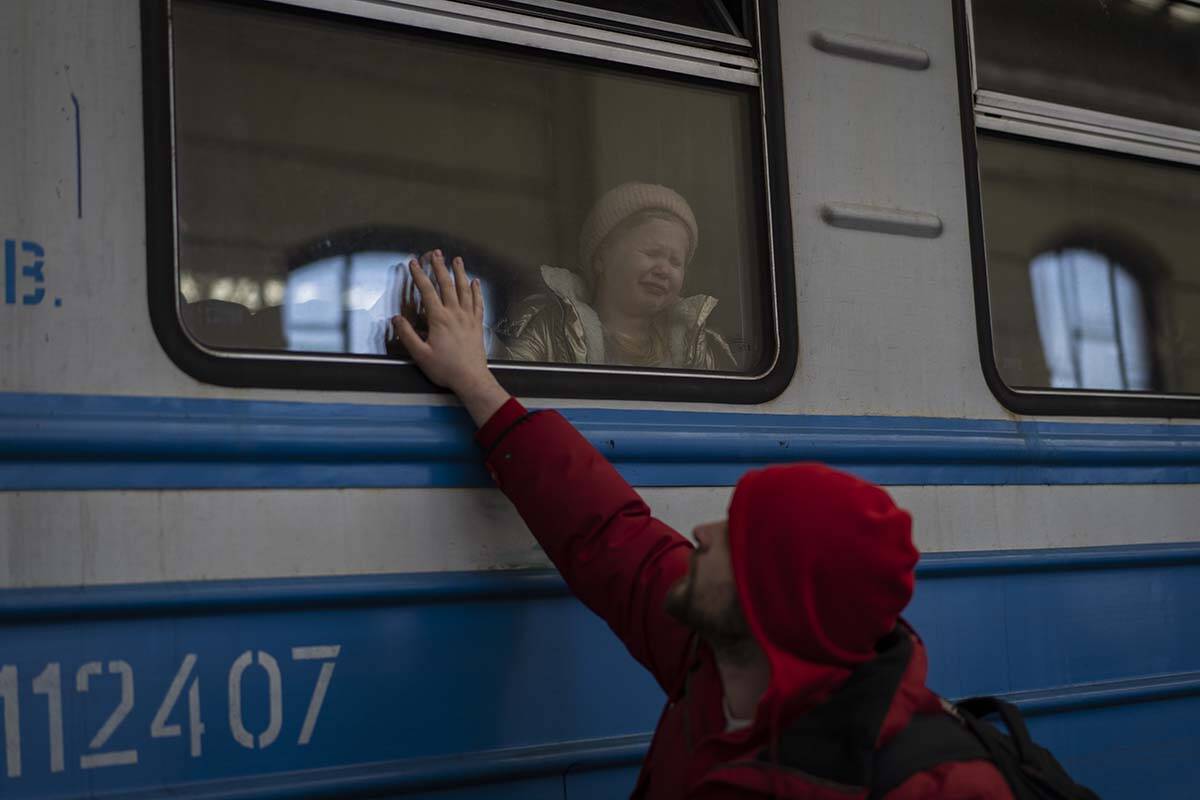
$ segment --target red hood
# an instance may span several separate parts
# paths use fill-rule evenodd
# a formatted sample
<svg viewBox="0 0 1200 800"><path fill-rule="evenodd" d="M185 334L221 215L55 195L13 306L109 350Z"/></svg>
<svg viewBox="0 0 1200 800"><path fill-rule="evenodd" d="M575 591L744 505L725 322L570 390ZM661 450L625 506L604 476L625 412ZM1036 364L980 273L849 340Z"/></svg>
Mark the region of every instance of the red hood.
<svg viewBox="0 0 1200 800"><path fill-rule="evenodd" d="M822 702L845 681L854 667L874 657L876 642L895 627L900 614L911 598L918 553L911 540L911 519L880 487L817 464L800 464L750 471L738 482L729 507L729 537L733 569L743 609L752 632L769 657L773 676L756 714L777 731L782 717L795 715Z"/></svg>

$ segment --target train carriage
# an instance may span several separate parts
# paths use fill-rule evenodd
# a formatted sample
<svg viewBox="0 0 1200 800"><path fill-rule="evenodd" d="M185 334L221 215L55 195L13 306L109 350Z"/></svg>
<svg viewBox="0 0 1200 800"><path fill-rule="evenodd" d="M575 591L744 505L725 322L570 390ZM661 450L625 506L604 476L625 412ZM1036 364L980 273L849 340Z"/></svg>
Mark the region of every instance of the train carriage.
<svg viewBox="0 0 1200 800"><path fill-rule="evenodd" d="M998 693L1021 706L1034 732L1080 780L1106 797L1194 797L1199 790L1200 630L1200 492L1200 4L1187 0L709 0L9 0L0 6L0 261L0 796L610 798L630 792L663 697L601 622L574 600L484 469L463 410L423 378L389 334L388 319L405 305L401 265L433 247L462 257L483 285L494 372L530 406L560 408L668 522L681 530L724 514L731 487L747 468L817 459L880 483L913 515L922 558L910 618L929 646L932 688L949 698ZM686 204L693 250L669 327L645 354L610 336L589 267L588 210L607 189L668 186ZM534 354L514 347L529 308L551 309L566 346ZM729 358L691 358L702 335Z"/></svg>

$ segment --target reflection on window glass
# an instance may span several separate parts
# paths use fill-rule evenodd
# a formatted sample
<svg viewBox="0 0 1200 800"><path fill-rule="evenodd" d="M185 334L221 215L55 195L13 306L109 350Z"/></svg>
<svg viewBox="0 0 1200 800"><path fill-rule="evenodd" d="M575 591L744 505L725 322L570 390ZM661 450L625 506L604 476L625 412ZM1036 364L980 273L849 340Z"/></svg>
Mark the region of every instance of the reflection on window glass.
<svg viewBox="0 0 1200 800"><path fill-rule="evenodd" d="M707 325L718 300L706 294L682 295L687 270L700 236L694 211L682 196L665 186L628 182L609 191L593 207L581 228L577 270L542 266L542 291L527 298L514 309L499 330L505 358L525 361L677 368L703 370L734 370L738 363L726 340Z"/></svg>
<svg viewBox="0 0 1200 800"><path fill-rule="evenodd" d="M1050 374L1050 385L1055 388L1142 390L1151 389L1151 363L1143 294L1137 282L1127 270L1100 253L1083 249L1067 249L1040 255L1031 264L1031 277L1038 328Z"/></svg>
<svg viewBox="0 0 1200 800"><path fill-rule="evenodd" d="M1200 129L1200 5L1190 0L972 0L976 64L980 88L1166 124Z"/></svg>
<svg viewBox="0 0 1200 800"><path fill-rule="evenodd" d="M289 350L343 353L384 353L384 322L398 312L395 275L413 254L364 252L329 258L301 266L289 273L282 315L283 330Z"/></svg>
<svg viewBox="0 0 1200 800"><path fill-rule="evenodd" d="M1005 383L1017 389L1063 388L1200 393L1200 238L1200 169L981 133L978 142L990 312L996 365Z"/></svg>
<svg viewBox="0 0 1200 800"><path fill-rule="evenodd" d="M402 273L396 267L433 248L464 258L468 273L486 286L490 357L498 361L755 372L773 355L761 184L757 169L756 96L753 88L711 84L517 51L213 0L178 0L172 5L181 319L192 336L207 347L379 357L402 355L390 342L388 320L398 309Z"/></svg>
<svg viewBox="0 0 1200 800"><path fill-rule="evenodd" d="M743 0L569 0L573 3L598 9L639 16L692 27L715 30L724 33L742 34Z"/></svg>
<svg viewBox="0 0 1200 800"><path fill-rule="evenodd" d="M321 259L295 268L289 273L282 303L281 323L287 350L330 353L385 354L392 337L389 321L400 312L400 296L410 260L421 259L422 253L408 253L363 251ZM485 300L485 329L489 331L494 327L494 294L486 281L480 280Z"/></svg>

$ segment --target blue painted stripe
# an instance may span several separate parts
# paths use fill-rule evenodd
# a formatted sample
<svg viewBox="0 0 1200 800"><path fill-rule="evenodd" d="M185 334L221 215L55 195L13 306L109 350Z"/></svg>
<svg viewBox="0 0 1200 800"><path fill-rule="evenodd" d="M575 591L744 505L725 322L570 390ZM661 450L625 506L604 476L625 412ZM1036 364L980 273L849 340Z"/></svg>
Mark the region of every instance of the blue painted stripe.
<svg viewBox="0 0 1200 800"><path fill-rule="evenodd" d="M0 622L48 621L55 619L140 617L151 615L245 612L293 609L333 608L372 605L398 606L434 603L524 599L569 596L569 590L555 570L514 570L490 572L453 572L154 583L0 590Z"/></svg>
<svg viewBox="0 0 1200 800"><path fill-rule="evenodd" d="M918 577L925 579L941 577L962 577L987 574L1009 574L1043 572L1061 572L1092 569L1118 569L1175 565L1200 564L1200 541L1162 544L1049 549L930 553L922 555L917 571Z"/></svg>
<svg viewBox="0 0 1200 800"><path fill-rule="evenodd" d="M626 793L662 700L661 693L602 623L572 598L553 571L357 576L0 591L0 662L16 668L22 692L23 776L0 780L0 796L17 798L85 796L287 798L363 794L457 798L562 797L562 786L589 785L605 798ZM931 687L950 697L996 693L1015 701L1029 716L1034 735L1102 796L1131 796L1150 776L1174 775L1173 789L1155 796L1187 796L1200 779L1194 718L1200 709L1200 630L1194 610L1200 597L1200 544L930 555L920 564L917 592L907 614L928 645ZM126 661L136 676L138 701L113 745L139 749L137 765L85 771L79 759L99 724L94 711L117 704L117 681L97 682L90 694L62 692L67 769L55 773L48 766L49 717L31 685L50 663L58 664L66 681L86 662ZM232 666L249 651L271 655L282 674L282 726L277 742L252 749L235 740L230 724ZM167 721L182 727L180 736L152 737L152 720L187 654L194 654L200 719L206 724L201 755L189 754L189 717L178 704ZM336 670L310 744L299 739L319 667L296 657L294 647L339 647ZM253 666L243 684L245 724L255 733L268 727L265 673Z"/></svg>
<svg viewBox="0 0 1200 800"><path fill-rule="evenodd" d="M648 749L650 733L541 746L534 746L465 753L443 758L403 760L366 766L325 768L226 781L207 781L194 784L176 784L168 789L131 793L126 792L89 794L92 798L120 797L135 800L157 800L161 798L187 798L197 800L290 800L296 798L401 795L542 777L560 777L569 770L590 770L639 765ZM512 797L522 797L519 784L513 787Z"/></svg>
<svg viewBox="0 0 1200 800"><path fill-rule="evenodd" d="M59 587L43 589L0 589L0 623L173 614L247 612L293 608L333 608L351 606L404 606L421 603L515 600L568 596L570 592L556 570L504 570L491 572L418 572L395 575L366 575L299 578L260 578L247 581L209 581L97 585L93 587ZM1087 570L1137 569L1141 567L1200 564L1200 541L1154 545L1041 549L1037 551L993 551L924 554L916 568L919 581L941 578Z"/></svg>
<svg viewBox="0 0 1200 800"><path fill-rule="evenodd" d="M142 397L0 394L0 489L436 487L490 485L471 440L474 427L458 407L321 404ZM647 486L730 486L749 468L776 463L811 460L826 462L890 485L1151 484L1200 482L1200 425L1062 422L573 409L563 413L635 484Z"/></svg>
<svg viewBox="0 0 1200 800"><path fill-rule="evenodd" d="M141 800L155 800L168 797L200 800L291 800L295 798L395 795L558 776L568 771L639 767L650 745L650 733L591 740L459 754L449 757L407 760L364 766L317 769L226 781L210 781L194 784L175 784L169 789L145 792L91 795L96 798L121 796ZM1000 696L1017 705L1025 716L1033 718L1095 708L1200 695L1200 673L1062 687L1038 692L1012 693Z"/></svg>
<svg viewBox="0 0 1200 800"><path fill-rule="evenodd" d="M403 605L526 599L569 596L569 590L555 569L474 572L443 572L103 585L23 589L0 589L0 624L58 619L111 618L200 613L255 612L269 610L331 608L361 605ZM1004 551L951 552L924 554L916 569L918 580L1009 574L1192 565L1200 564L1200 542L1107 547Z"/></svg>
<svg viewBox="0 0 1200 800"><path fill-rule="evenodd" d="M1062 713L1090 708L1110 707L1134 703L1155 702L1200 695L1200 671L1126 680L1089 683L1043 690L1009 693L1002 696L1018 706L1024 715L1037 716Z"/></svg>

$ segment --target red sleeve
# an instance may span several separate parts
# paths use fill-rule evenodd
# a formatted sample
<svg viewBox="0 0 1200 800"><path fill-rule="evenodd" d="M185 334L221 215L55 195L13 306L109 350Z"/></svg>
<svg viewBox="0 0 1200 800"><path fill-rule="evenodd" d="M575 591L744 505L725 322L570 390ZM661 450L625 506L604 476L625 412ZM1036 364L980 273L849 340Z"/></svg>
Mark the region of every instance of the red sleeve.
<svg viewBox="0 0 1200 800"><path fill-rule="evenodd" d="M514 397L509 397L507 401L499 408L477 432L475 438L477 443L484 451L486 455L490 455L491 451L502 437L507 434L510 428L522 420L529 413L521 403Z"/></svg>
<svg viewBox="0 0 1200 800"><path fill-rule="evenodd" d="M978 760L943 764L913 776L886 795L886 800L978 800L1014 800L1009 786L997 768L990 761Z"/></svg>
<svg viewBox="0 0 1200 800"><path fill-rule="evenodd" d="M557 412L545 411L528 414L518 401L511 399L479 430L476 439L487 455L487 468L579 599L607 622L638 661L648 669L669 693L682 669L691 632L664 612L666 590L687 571L692 546L683 536L652 516L642 499L591 444Z"/></svg>

